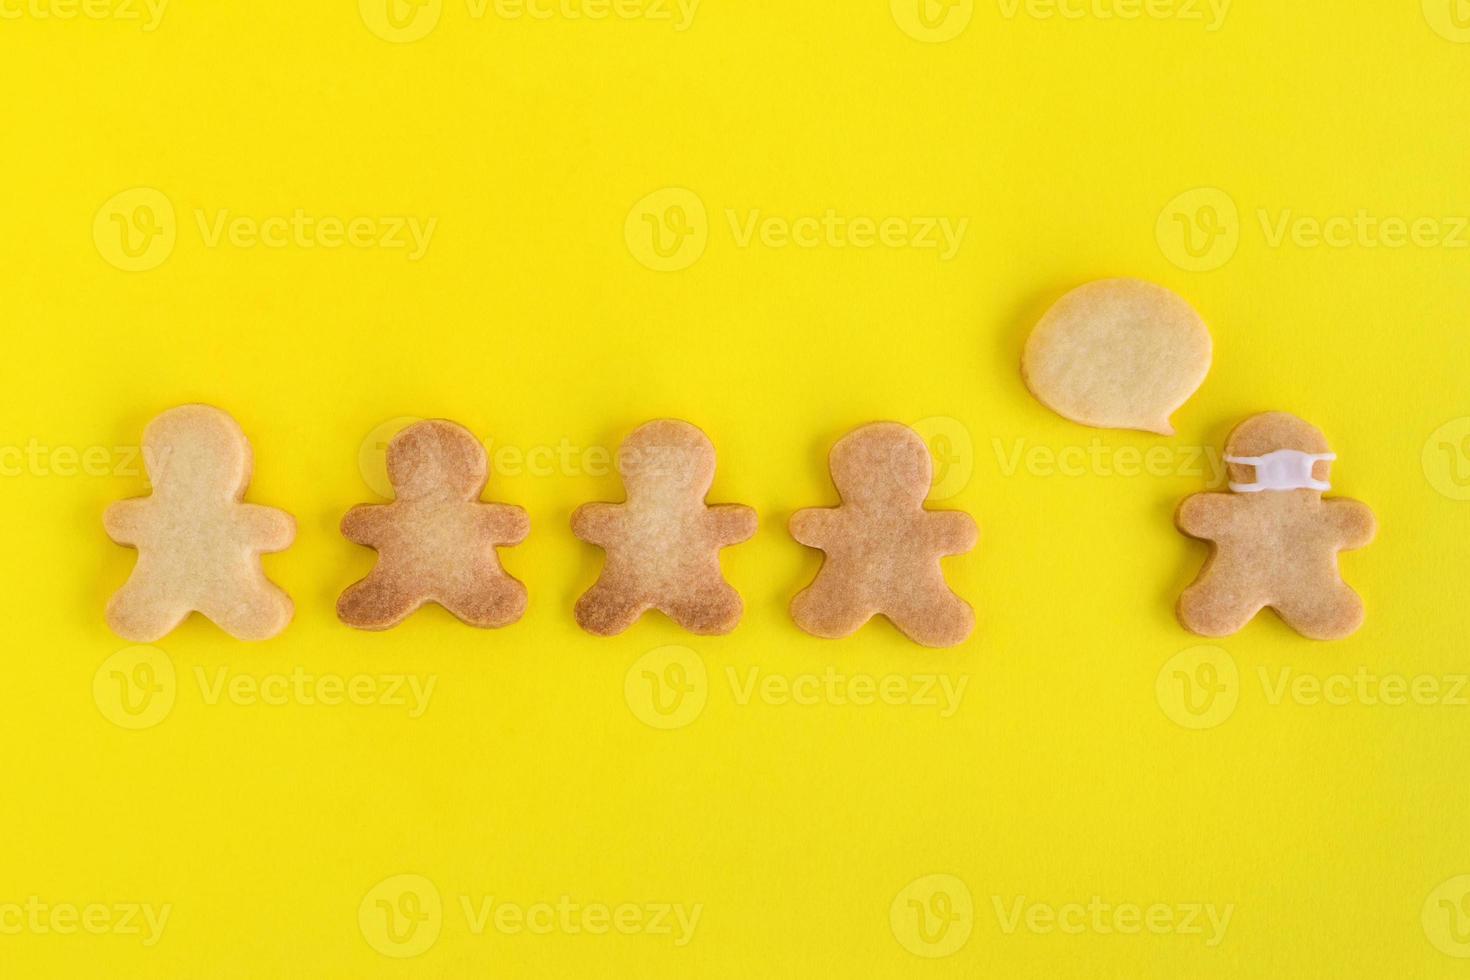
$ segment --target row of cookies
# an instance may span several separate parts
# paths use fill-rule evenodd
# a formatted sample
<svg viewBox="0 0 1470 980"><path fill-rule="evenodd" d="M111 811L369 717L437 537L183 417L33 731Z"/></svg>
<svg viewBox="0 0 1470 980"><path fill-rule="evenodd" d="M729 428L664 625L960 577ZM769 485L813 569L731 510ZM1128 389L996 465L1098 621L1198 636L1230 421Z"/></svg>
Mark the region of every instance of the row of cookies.
<svg viewBox="0 0 1470 980"><path fill-rule="evenodd" d="M253 470L251 446L233 417L208 405L185 405L160 414L145 430L144 446L153 495L112 505L103 523L115 542L138 549L137 566L107 608L107 621L116 633L137 643L160 640L196 610L239 639L267 639L285 630L295 612L291 599L261 570L260 555L285 550L295 538L295 522L283 511L242 502ZM859 428L834 445L829 463L843 503L836 508L803 510L791 517L792 536L827 555L817 578L791 602L794 621L813 635L840 639L882 613L917 643L939 647L960 644L973 630L974 610L947 587L939 559L971 550L977 538L976 524L965 512L924 509L932 478L931 452L918 434L898 423L876 423ZM386 455L393 502L355 507L342 520L343 535L380 553L372 573L342 593L336 609L344 624L379 631L396 626L427 602L439 603L470 626L493 628L516 622L527 607L527 588L504 571L495 549L523 542L531 527L521 508L480 501L490 473L484 445L453 421L433 420L414 424L392 438ZM741 598L722 576L719 551L754 536L758 518L748 506L706 504L715 469L715 449L703 432L687 422L660 419L642 426L620 447L618 458L627 501L584 505L571 518L575 535L607 552L599 581L576 603L576 621L591 634L618 634L655 608L694 633L717 636L734 630L744 610Z"/></svg>

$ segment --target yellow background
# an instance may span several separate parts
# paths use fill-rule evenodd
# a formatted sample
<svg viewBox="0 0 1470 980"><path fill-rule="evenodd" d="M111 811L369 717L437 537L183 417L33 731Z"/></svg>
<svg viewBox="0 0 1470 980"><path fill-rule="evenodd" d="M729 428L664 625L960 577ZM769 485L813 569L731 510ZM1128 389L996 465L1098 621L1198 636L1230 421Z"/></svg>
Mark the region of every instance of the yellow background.
<svg viewBox="0 0 1470 980"><path fill-rule="evenodd" d="M1204 4L1072 4L1073 18L997 1L929 7L930 30L905 3L703 2L688 27L655 16L539 19L452 0L397 12L424 36L397 43L371 3L172 4L152 31L116 8L63 20L67 0L8 0L0 27L5 380L0 399L0 530L8 670L0 695L5 752L0 903L171 905L163 936L0 933L0 970L12 977L303 976L1453 976L1466 970L1470 853L1467 712L1448 692L1466 667L1470 332L1465 216L1470 11L1437 1L1240 3L1219 23ZM1176 501L1212 482L1190 459L1251 412L1292 410L1322 427L1338 454L1336 490L1375 507L1381 538L1342 563L1370 610L1360 634L1330 646L1300 640L1271 615L1201 653L1171 609L1206 553L1171 526ZM298 603L292 628L261 646L237 643L197 617L146 654L119 653L101 612L134 560L101 532L105 505L147 489L122 452L161 409L199 399L233 412L256 447L251 498L297 515L298 543L265 566ZM519 625L482 634L430 609L383 636L353 632L334 620L333 598L374 560L335 531L345 508L375 498L358 458L376 426L402 416L448 416L514 452L570 445L579 463L497 474L486 496L528 508L533 536L503 558L533 596ZM918 649L881 621L841 643L806 637L785 610L820 562L784 531L793 509L835 502L824 456L844 431L877 417L926 423L982 543L945 567L979 614L975 636L952 652ZM696 639L656 615L610 641L583 635L569 612L602 560L567 529L578 502L620 498L619 481L581 464L658 415L699 423L721 454L713 499L758 507L760 535L724 556L748 613L733 636ZM1017 362L1028 327L1066 288L1107 274L1147 277L1180 291L1212 325L1216 364L1169 439L1079 428L1045 411L1022 387ZM464 898L703 906L694 937L472 931ZM915 247L742 244L730 221L826 214L969 219L957 256ZM436 220L428 250L210 244L200 227L223 212L259 220L300 210L314 217ZM1025 902L1234 906L1223 938L1006 929L995 908ZM413 675L436 682L428 710L205 697L198 677L291 675ZM737 697L750 669L781 676L944 677L967 685L958 708ZM421 874L441 899L437 938L413 960L380 955L369 936L380 881ZM1439 704L1330 704L1270 696L1282 671L1322 678L1359 672L1442 683ZM687 188L705 211L683 213L708 246L686 269L652 271L635 204L666 188ZM138 187L171 204L173 247L146 271L122 272L109 200ZM1354 231L1340 248L1272 234L1282 215L1323 219L1358 215L1431 220L1447 243L1388 247ZM151 728L125 730L111 684L137 656L174 667L177 693ZM645 666L702 664L704 706L681 728L646 725ZM954 911L947 937L926 948L904 889L940 881ZM1186 728L1179 684L1215 677L1220 708ZM1163 446L1168 473L1119 476L1131 450ZM67 471L68 453L100 448L101 475Z"/></svg>

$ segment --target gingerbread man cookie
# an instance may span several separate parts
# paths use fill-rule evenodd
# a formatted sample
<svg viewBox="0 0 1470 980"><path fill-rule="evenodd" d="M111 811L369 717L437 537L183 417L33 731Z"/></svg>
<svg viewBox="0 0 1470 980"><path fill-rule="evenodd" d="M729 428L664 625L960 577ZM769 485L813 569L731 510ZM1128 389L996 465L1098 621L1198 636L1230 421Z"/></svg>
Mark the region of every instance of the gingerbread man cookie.
<svg viewBox="0 0 1470 980"><path fill-rule="evenodd" d="M901 423L874 423L852 431L832 448L830 471L843 502L838 508L800 510L790 520L790 531L799 543L825 551L826 559L814 582L792 600L792 616L801 628L821 638L843 638L855 632L876 614L883 614L912 640L929 647L950 647L965 641L974 627L974 610L950 589L941 569L940 558L967 553L975 546L979 531L972 517L960 511L928 511L923 506L932 485L932 456L922 437Z"/></svg>
<svg viewBox="0 0 1470 980"><path fill-rule="evenodd" d="M623 504L594 503L581 506L571 518L575 536L606 551L606 565L598 581L576 604L576 620L587 632L606 637L625 631L649 609L657 609L691 632L707 635L727 634L737 626L744 608L739 593L724 580L719 559L720 549L751 539L758 527L755 511L740 505L707 506L705 499L714 479L716 456L712 443L700 429L680 420L658 420L638 428L619 449L619 468L628 496Z"/></svg>
<svg viewBox="0 0 1470 980"><path fill-rule="evenodd" d="M143 452L152 487L151 496L117 502L107 509L103 526L116 543L138 549L138 561L128 581L107 606L106 618L113 631L136 643L152 643L174 630L192 612L198 611L239 640L265 640L282 632L292 619L294 607L290 598L264 576L259 555L286 550L295 538L295 520L284 511L242 502L252 474L252 449L242 430L230 415L214 407L195 404L170 409L153 420L144 431Z"/></svg>
<svg viewBox="0 0 1470 980"><path fill-rule="evenodd" d="M1264 606L1273 608L1287 624L1306 637L1322 640L1341 639L1356 631L1365 619L1362 600L1339 576L1337 552L1364 547L1374 538L1376 525L1372 510L1358 501L1341 498L1323 500L1334 455L1320 430L1287 413L1265 413L1246 420L1229 435L1226 450L1231 493L1199 493L1182 501L1175 523L1187 535L1212 542L1212 553L1195 583L1182 594L1177 608L1184 627L1203 636L1218 637L1238 633Z"/></svg>
<svg viewBox="0 0 1470 980"><path fill-rule="evenodd" d="M416 423L395 436L387 448L388 477L397 497L391 504L356 506L344 516L340 530L350 541L378 550L379 560L369 575L343 592L337 604L338 617L347 625L366 630L386 630L400 623L427 602L439 603L466 624L483 628L503 627L520 619L528 602L526 587L503 570L495 548L519 544L529 535L529 517L520 507L483 503L480 499L488 481L488 460L484 447L472 433L450 421L432 420Z"/></svg>

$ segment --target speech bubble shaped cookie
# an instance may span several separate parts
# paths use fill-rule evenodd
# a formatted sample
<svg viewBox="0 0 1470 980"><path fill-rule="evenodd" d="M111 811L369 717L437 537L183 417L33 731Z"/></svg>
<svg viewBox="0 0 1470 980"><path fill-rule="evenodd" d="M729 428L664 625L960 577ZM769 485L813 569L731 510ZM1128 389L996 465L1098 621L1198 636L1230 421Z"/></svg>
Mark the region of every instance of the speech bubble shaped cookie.
<svg viewBox="0 0 1470 980"><path fill-rule="evenodd" d="M104 518L105 530L116 543L138 549L138 559L131 576L107 607L107 622L116 634L135 643L151 643L166 636L196 610L239 640L265 640L283 631L291 620L295 609L289 596L264 576L260 554L286 550L294 540L297 525L291 515L276 509L242 502L254 468L251 446L237 422L223 410L194 403L165 411L146 426L143 439L144 456L153 490L151 496L121 501L108 508Z"/></svg>
<svg viewBox="0 0 1470 980"><path fill-rule="evenodd" d="M1033 329L1023 352L1022 371L1025 383L1037 399L1063 417L1092 427L1141 430L1166 435L1175 433L1170 418L1203 383L1212 361L1212 340L1204 321L1186 301L1166 288L1137 279L1107 279L1077 287L1057 301Z"/></svg>
<svg viewBox="0 0 1470 980"><path fill-rule="evenodd" d="M1181 596L1177 609L1181 624L1194 633L1217 638L1237 633L1264 607L1272 607L1289 626L1308 638L1333 641L1353 634L1364 621L1364 605L1357 593L1340 579L1337 553L1366 546L1375 536L1377 521L1364 503L1346 498L1324 499L1334 455L1321 431L1291 414L1275 412L1255 416L1240 424L1228 438L1226 448L1230 493L1198 493L1182 501L1175 523L1186 535L1211 542L1212 553L1197 579Z"/></svg>

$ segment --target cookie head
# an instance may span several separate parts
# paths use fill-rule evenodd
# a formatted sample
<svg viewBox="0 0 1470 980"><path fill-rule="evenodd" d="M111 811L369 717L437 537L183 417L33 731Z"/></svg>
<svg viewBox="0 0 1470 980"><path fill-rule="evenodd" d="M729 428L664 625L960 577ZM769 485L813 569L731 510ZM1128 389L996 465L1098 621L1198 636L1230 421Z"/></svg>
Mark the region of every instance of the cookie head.
<svg viewBox="0 0 1470 980"><path fill-rule="evenodd" d="M145 429L143 443L145 463L155 494L240 499L248 485L252 469L251 447L242 429L230 415L211 406L196 404L173 408L156 417Z"/></svg>
<svg viewBox="0 0 1470 980"><path fill-rule="evenodd" d="M1319 493L1328 489L1333 455L1328 441L1320 430L1296 416L1281 411L1254 415L1235 428L1226 442L1226 459L1231 490L1248 493L1268 491L1311 490Z"/></svg>
<svg viewBox="0 0 1470 980"><path fill-rule="evenodd" d="M618 450L618 467L629 497L685 497L702 501L713 484L716 461L715 447L701 430L686 422L675 420L658 420L644 425L631 434Z"/></svg>
<svg viewBox="0 0 1470 980"><path fill-rule="evenodd" d="M884 422L867 425L845 436L832 449L829 463L834 483L845 502L878 507L912 508L922 506L931 488L933 463L929 448L921 436L909 427L896 423Z"/></svg>
<svg viewBox="0 0 1470 980"><path fill-rule="evenodd" d="M488 481L488 458L483 446L475 436L461 426L445 420L429 420L414 424L394 437L387 449L387 467L389 479L399 500L477 500Z"/></svg>

